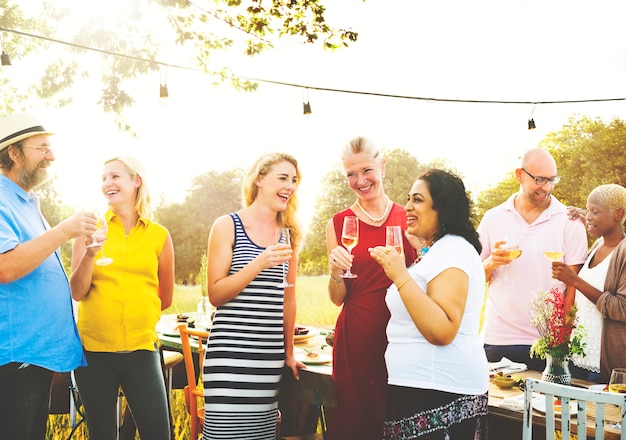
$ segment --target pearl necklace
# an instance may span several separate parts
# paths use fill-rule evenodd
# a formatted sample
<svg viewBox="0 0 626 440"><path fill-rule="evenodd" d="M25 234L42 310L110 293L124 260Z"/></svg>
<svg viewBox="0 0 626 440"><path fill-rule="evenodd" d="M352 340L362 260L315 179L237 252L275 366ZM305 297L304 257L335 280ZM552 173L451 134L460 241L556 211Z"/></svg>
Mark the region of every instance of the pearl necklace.
<svg viewBox="0 0 626 440"><path fill-rule="evenodd" d="M362 207L357 198L356 204L369 220L373 222L379 222L385 219L385 218L388 214L391 205L390 200L390 199L387 195L387 203L383 215L377 218L376 218L372 216Z"/></svg>

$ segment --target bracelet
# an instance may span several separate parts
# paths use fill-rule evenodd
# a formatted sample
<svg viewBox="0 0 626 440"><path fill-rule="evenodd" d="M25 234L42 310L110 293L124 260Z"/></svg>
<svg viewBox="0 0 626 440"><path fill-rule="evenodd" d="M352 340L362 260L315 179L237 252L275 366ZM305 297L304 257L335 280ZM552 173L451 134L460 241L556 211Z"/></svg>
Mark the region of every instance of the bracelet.
<svg viewBox="0 0 626 440"><path fill-rule="evenodd" d="M411 280L412 280L412 277L407 278L405 281L404 280L401 284L397 285L397 290L399 291L405 284Z"/></svg>
<svg viewBox="0 0 626 440"><path fill-rule="evenodd" d="M333 277L331 272L330 277L330 278L333 282L338 283L339 283L343 282L343 278L340 277L338 280Z"/></svg>

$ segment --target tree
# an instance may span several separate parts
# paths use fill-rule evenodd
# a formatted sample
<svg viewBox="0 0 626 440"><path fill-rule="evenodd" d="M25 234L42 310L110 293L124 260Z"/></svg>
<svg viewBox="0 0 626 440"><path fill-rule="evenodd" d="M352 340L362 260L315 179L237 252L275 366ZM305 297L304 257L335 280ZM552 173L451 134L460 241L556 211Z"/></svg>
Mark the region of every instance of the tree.
<svg viewBox="0 0 626 440"><path fill-rule="evenodd" d="M548 149L555 158L562 179L555 187L554 193L564 204L585 207L587 197L591 190L602 184L613 183L626 185L626 123L617 118L607 124L603 123L600 118L593 119L585 116L577 118L572 116L559 132L549 134L539 145Z"/></svg>
<svg viewBox="0 0 626 440"><path fill-rule="evenodd" d="M1 95L5 114L28 107L25 103L32 97L48 100L50 104L62 106L72 101L71 89L77 79L90 76L100 65L102 92L99 103L105 111L113 114L116 123L122 129L133 131L124 120L123 113L134 101L128 89L128 81L146 73L164 68L182 66L160 60L162 46L180 46L179 53L186 54L188 66L183 62L183 67L197 66L214 78L214 85L229 81L235 88L250 91L256 88L255 82L239 78L226 66L216 65L215 54L220 51L233 51L239 47L242 56L253 56L271 48L276 38L285 36L307 44L320 43L327 50L346 46L357 39L357 32L329 27L324 16L326 10L319 0L246 0L215 0L212 7L201 7L199 3L182 0L132 0L99 6L94 14L90 3L67 0L45 3L37 11L40 17L28 18L28 9L9 0L0 0L0 28L13 37L4 39L3 49L11 55L13 63L27 56L46 52L53 48L59 56L47 66L42 62L37 83L22 89L9 81L5 69L0 70ZM78 21L67 19L81 8L91 17L83 20L77 29L70 26ZM67 39L55 37L65 34ZM85 56L93 56L86 62Z"/></svg>
<svg viewBox="0 0 626 440"><path fill-rule="evenodd" d="M318 196L316 204L316 211L310 224L307 238L299 258L298 273L302 275L318 275L326 273L327 259L325 236L327 224L334 214L354 204L355 196L346 183L346 179L340 165L335 165L324 178L325 185L322 193ZM438 159L429 164L420 164L412 154L402 149L396 149L382 152L386 160L384 187L391 200L404 205L409 190L418 176L429 168L441 168L453 172L462 177L458 172L448 165L445 160Z"/></svg>
<svg viewBox="0 0 626 440"><path fill-rule="evenodd" d="M243 175L243 171L238 169L221 172L211 171L198 176L193 179L191 188L183 203L177 203L159 206L155 211L155 218L169 230L175 247L175 268L177 281L184 284L191 283L197 279L202 256L206 250L209 231L215 219L221 216L237 210L241 208L241 187Z"/></svg>

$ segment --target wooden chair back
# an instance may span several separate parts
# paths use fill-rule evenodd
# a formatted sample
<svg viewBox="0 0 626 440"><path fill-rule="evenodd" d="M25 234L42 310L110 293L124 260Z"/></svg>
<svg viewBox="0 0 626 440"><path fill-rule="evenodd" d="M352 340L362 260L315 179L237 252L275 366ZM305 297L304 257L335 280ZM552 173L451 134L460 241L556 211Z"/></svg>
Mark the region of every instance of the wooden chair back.
<svg viewBox="0 0 626 440"><path fill-rule="evenodd" d="M326 438L326 408L337 408L337 400L334 385L331 375L317 373L305 370L300 370L300 380L295 380L290 369L285 369L283 375L280 391L280 400L282 416L281 431L281 440L296 440ZM319 424L321 428L321 436L315 432Z"/></svg>
<svg viewBox="0 0 626 440"><path fill-rule="evenodd" d="M591 419L595 419L595 439L604 440L605 418L605 405L616 405L620 410L622 425L626 416L626 396L622 394L602 392L571 386L552 383L530 378L526 378L525 391L522 440L532 440L533 398L538 399L532 393L541 393L540 399L545 400L545 431L546 438L553 438L555 430L560 427L563 439L570 439L571 427L576 426L579 440L587 438L587 430L588 412L592 407L595 411ZM556 421L554 405L555 398L560 398L561 404L560 424ZM576 415L570 413L570 404L572 400L576 400ZM626 428L621 433L621 439L626 440Z"/></svg>
<svg viewBox="0 0 626 440"><path fill-rule="evenodd" d="M183 388L186 407L190 417L190 439L196 440L201 433L204 419L204 393L203 388L199 382L201 382L204 353L209 333L208 331L203 331L191 328L188 328L186 324L181 324L178 328L181 338L181 342L187 380L187 385ZM197 352L199 356L199 369L197 375L195 368L193 354L190 337L197 338ZM196 345L194 341L194 349Z"/></svg>

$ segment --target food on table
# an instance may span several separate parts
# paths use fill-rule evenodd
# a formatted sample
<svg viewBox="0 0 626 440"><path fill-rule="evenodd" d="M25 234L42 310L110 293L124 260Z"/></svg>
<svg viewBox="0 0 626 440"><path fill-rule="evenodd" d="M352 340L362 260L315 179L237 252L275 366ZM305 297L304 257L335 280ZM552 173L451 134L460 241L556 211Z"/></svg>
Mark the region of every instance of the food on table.
<svg viewBox="0 0 626 440"><path fill-rule="evenodd" d="M305 335L309 333L309 329L305 327L299 326L295 326L294 329L294 335Z"/></svg>
<svg viewBox="0 0 626 440"><path fill-rule="evenodd" d="M308 349L304 349L306 354L304 355L308 358L313 359L319 357L319 353L313 351Z"/></svg>
<svg viewBox="0 0 626 440"><path fill-rule="evenodd" d="M329 346L333 347L335 337L335 333L334 331L330 331L326 336L325 338L326 342Z"/></svg>
<svg viewBox="0 0 626 440"><path fill-rule="evenodd" d="M178 322L187 322L187 319L190 318L186 315L181 313L182 314L178 314L176 318Z"/></svg>

